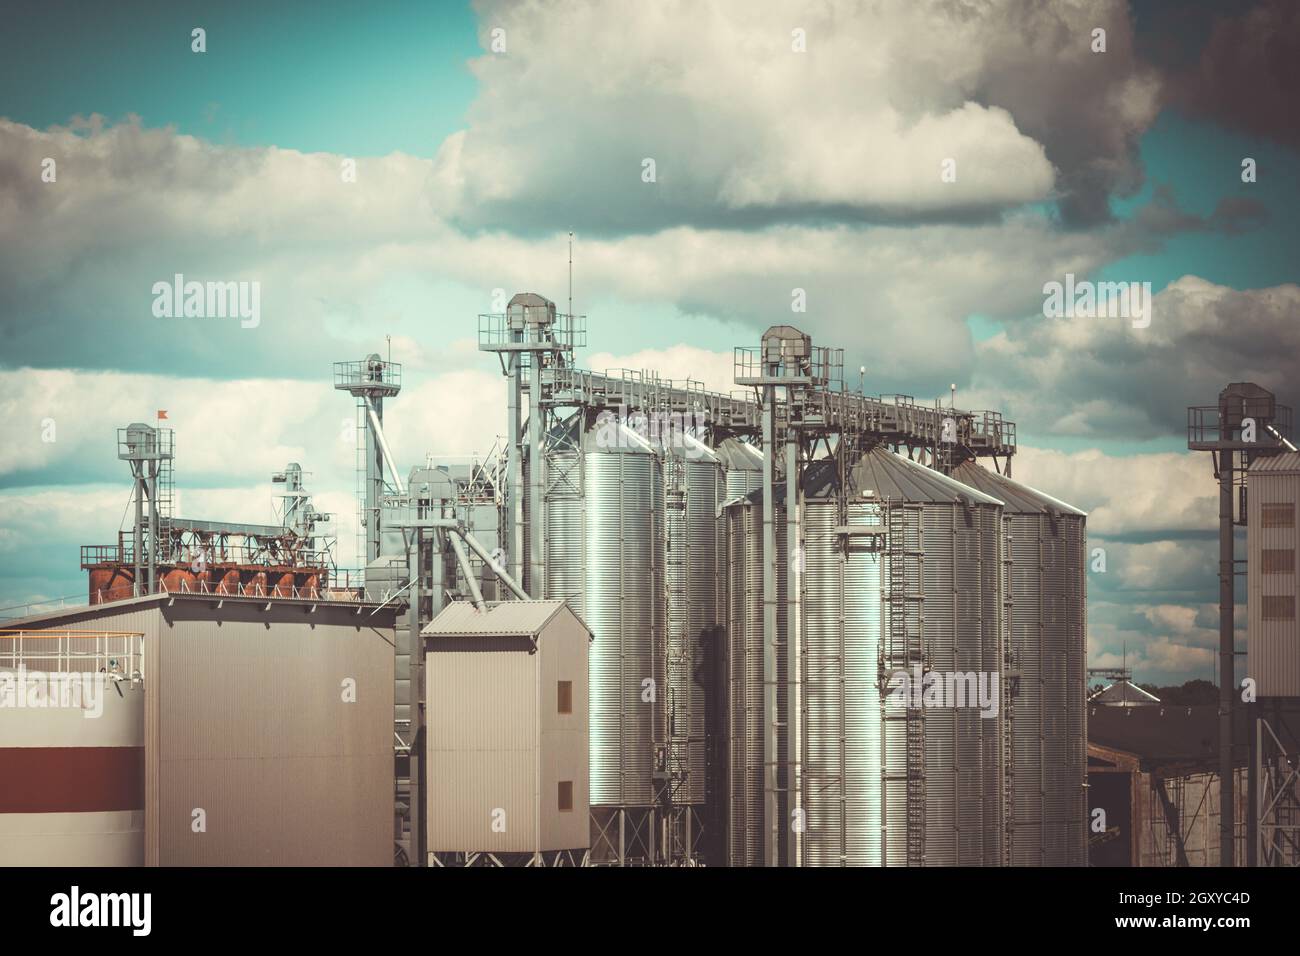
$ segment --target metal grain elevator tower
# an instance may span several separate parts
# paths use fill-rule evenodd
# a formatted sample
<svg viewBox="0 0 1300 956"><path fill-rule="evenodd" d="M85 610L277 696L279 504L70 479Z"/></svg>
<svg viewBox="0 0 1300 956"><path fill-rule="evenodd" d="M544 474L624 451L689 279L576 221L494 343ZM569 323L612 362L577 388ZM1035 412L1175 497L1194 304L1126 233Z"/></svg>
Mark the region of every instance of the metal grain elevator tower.
<svg viewBox="0 0 1300 956"><path fill-rule="evenodd" d="M373 353L363 360L334 363L334 388L348 392L356 399L357 461L358 498L360 511L358 529L360 564L363 569L379 557L381 530L381 504L385 489L385 461L392 478L392 487L399 495L404 493L402 481L383 432L383 399L399 394L401 387L401 366Z"/></svg>
<svg viewBox="0 0 1300 956"><path fill-rule="evenodd" d="M117 431L118 458L129 463L134 482L133 562L134 566L133 595L151 594L157 590L157 571L159 559L164 557L160 543L170 539L168 524L171 515L172 487L173 431L137 422Z"/></svg>
<svg viewBox="0 0 1300 956"><path fill-rule="evenodd" d="M1219 483L1219 741L1220 866L1234 866L1235 819L1234 794L1234 723L1239 706L1235 674L1235 584L1238 573L1234 529L1247 523L1247 494L1246 475L1253 461L1285 451L1290 447L1291 408L1278 404L1273 393L1255 383L1232 383L1220 392L1217 405L1188 407L1188 449L1211 452L1215 477ZM1253 866L1256 861L1257 800L1252 792L1247 823L1247 863ZM1253 770L1248 778L1252 791L1256 785Z"/></svg>

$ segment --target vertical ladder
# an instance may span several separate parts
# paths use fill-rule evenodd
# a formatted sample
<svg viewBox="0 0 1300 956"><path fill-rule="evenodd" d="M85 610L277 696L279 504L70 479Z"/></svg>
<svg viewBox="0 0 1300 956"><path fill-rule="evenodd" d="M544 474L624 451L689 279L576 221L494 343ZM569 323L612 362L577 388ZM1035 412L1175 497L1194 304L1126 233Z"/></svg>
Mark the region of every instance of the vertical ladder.
<svg viewBox="0 0 1300 956"><path fill-rule="evenodd" d="M887 533L886 541L887 571L886 587L887 623L886 645L881 676L882 684L882 707L886 724L903 720L905 733L906 839L907 866L922 866L925 858L925 815L926 807L924 711L914 703L920 689L914 688L899 715L896 707L891 715L888 709L888 680L894 672L901 670L913 678L917 667L923 678L927 669L920 625L920 597L918 582L913 580L909 565L921 555L907 547L907 509L905 505L886 501L884 505ZM885 773L885 781L898 779Z"/></svg>
<svg viewBox="0 0 1300 956"><path fill-rule="evenodd" d="M664 756L659 802L669 826L668 838L662 847L666 862L680 862L690 857L691 848L683 843L680 814L674 812L679 792L687 778L691 719L689 698L692 669L690 641L692 617L688 591L689 561L688 496L686 461L682 455L664 454L665 536L665 615L665 704L657 730Z"/></svg>
<svg viewBox="0 0 1300 956"><path fill-rule="evenodd" d="M355 411L355 487L356 509L356 550L357 566L363 578L368 564L366 549L366 530L365 523L368 517L365 512L367 461L366 444L369 425L364 397L358 396Z"/></svg>
<svg viewBox="0 0 1300 956"><path fill-rule="evenodd" d="M173 516L174 484L173 457L164 457L156 462L157 472L155 484L155 501L151 503L157 514L158 540L149 542L159 564L171 560L171 520ZM165 447L170 452L174 453L169 434ZM163 438L160 432L160 443Z"/></svg>

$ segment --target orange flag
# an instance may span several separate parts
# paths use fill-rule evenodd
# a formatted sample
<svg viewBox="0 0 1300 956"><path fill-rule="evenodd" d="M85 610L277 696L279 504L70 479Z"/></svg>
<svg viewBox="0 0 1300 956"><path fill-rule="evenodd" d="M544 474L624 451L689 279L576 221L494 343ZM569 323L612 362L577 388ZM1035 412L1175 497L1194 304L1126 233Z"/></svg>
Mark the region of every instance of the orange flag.
<svg viewBox="0 0 1300 956"><path fill-rule="evenodd" d="M167 410L158 410L157 415L157 419L161 420L163 419L167 419Z"/></svg>

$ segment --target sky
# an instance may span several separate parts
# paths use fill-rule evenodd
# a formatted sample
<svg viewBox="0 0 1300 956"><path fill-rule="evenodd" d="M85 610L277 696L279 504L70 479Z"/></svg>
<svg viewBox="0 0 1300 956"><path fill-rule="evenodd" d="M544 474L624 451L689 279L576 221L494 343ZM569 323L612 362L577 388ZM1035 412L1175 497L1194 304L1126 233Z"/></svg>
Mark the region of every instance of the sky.
<svg viewBox="0 0 1300 956"><path fill-rule="evenodd" d="M0 606L85 595L78 546L115 541L130 494L127 469L115 456L115 429L166 408L176 439L177 510L189 517L273 521L272 472L301 461L319 506L336 513L344 565L356 530L350 398L332 389L331 363L389 350L405 374L385 420L402 466L485 453L504 429L504 384L494 358L476 350L476 317L516 291L537 291L568 307L568 231L574 231L573 308L587 317L586 367L652 369L730 392L733 346L754 344L769 324L793 323L844 354L872 393L945 396L953 383L961 406L999 409L1019 427L1014 476L1089 511L1090 546L1106 550L1106 571L1089 574L1089 663L1133 665L1138 680L1165 683L1211 677L1217 640L1216 495L1209 459L1186 452L1186 406L1211 404L1228 381L1254 380L1296 404L1300 243L1299 6L1291 3L1125 2L664 2L613 7L589 2L187 3L68 4L11 2L0 59ZM1150 325L1114 318L1046 318L1044 283L1077 280L1151 283ZM259 283L259 320L155 315L154 284L185 280Z"/></svg>

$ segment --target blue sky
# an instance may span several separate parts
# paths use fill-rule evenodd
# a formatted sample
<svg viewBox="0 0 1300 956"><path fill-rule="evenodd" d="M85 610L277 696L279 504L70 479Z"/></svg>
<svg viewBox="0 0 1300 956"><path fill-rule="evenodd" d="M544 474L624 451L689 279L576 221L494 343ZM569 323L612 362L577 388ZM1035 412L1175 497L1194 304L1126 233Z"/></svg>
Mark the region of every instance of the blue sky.
<svg viewBox="0 0 1300 956"><path fill-rule="evenodd" d="M1185 453L1184 406L1209 403L1226 381L1253 378L1295 403L1299 182L1295 117L1274 106L1278 55L1250 39L1290 9L1271 0L1226 6L1096 1L1066 10L1009 0L959 23L937 2L840 9L761 2L743 8L671 2L612 13L598 6L444 1L361 7L315 3L17 3L0 45L0 233L12 251L0 272L0 399L10 457L0 465L0 605L79 592L76 545L112 539L128 488L110 445L115 425L171 408L186 510L234 520L269 520L271 471L299 459L348 534L352 452L339 435L350 408L328 388L330 362L392 347L408 373L391 418L402 461L487 450L504 395L493 361L474 350L475 318L498 294L528 289L566 300L568 229L575 229L575 308L588 315L587 365L646 367L729 390L731 348L784 321L805 327L821 343L843 346L850 384L865 364L867 391L934 397L956 382L960 404L1001 409L1020 426L1016 475L1090 511L1093 544L1109 548L1109 571L1090 580L1093 661L1111 662L1124 646L1145 680L1208 675L1214 634L1213 495L1209 464ZM1097 280L1150 282L1156 297L1152 328L1043 319L1041 286L1068 273ZM147 290L178 272L199 280L259 281L263 314L256 330L223 320L158 320ZM940 184L937 161L956 155L958 182ZM1087 49L1096 23L1109 30L1105 55ZM58 159L58 183L38 179L45 157ZM1224 82L1252 93L1238 115ZM1258 161L1258 182L1240 181L1245 156ZM805 290L808 312L791 316L792 290ZM207 53L191 52L193 27L206 29ZM39 440L44 420L58 421L58 442ZM806 53L789 46L794 27L807 31ZM357 160L355 184L339 177L345 160ZM506 51L490 50L492 30L504 31ZM644 158L655 159L657 180L643 181Z"/></svg>

